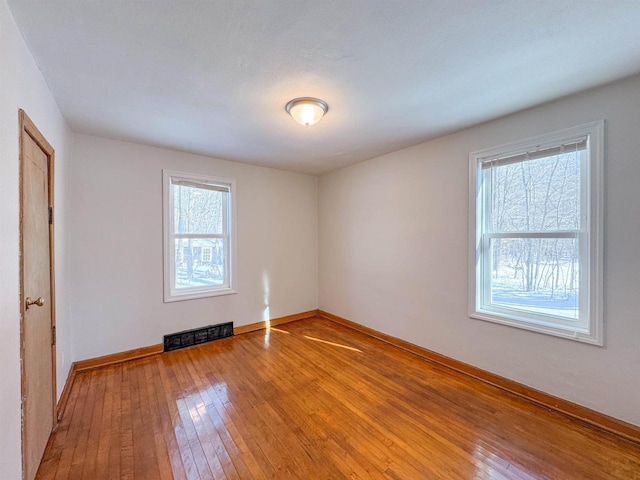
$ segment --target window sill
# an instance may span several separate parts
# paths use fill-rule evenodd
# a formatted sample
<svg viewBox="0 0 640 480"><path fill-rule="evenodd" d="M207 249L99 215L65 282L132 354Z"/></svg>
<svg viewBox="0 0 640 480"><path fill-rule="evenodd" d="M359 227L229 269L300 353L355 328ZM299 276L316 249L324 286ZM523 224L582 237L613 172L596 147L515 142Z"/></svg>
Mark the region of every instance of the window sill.
<svg viewBox="0 0 640 480"><path fill-rule="evenodd" d="M237 290L229 288L227 289L222 289L213 291L197 292L193 292L182 294L177 294L169 296L165 296L164 303L169 303L181 301L212 297L228 295L237 294Z"/></svg>
<svg viewBox="0 0 640 480"><path fill-rule="evenodd" d="M585 330L572 329L560 326L555 326L548 324L531 320L520 319L513 316L500 315L490 312L480 310L469 313L469 317L475 319L503 325L553 336L598 346L603 346L602 335L598 335L597 332L589 332Z"/></svg>

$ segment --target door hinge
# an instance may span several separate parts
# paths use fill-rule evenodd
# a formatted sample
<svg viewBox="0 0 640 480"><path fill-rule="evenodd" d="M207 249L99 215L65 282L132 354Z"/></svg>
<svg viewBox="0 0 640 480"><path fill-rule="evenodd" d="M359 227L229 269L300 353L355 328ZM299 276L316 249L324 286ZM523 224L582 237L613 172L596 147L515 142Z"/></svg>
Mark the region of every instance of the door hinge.
<svg viewBox="0 0 640 480"><path fill-rule="evenodd" d="M53 326L51 328L51 345L56 345L56 328L57 327Z"/></svg>
<svg viewBox="0 0 640 480"><path fill-rule="evenodd" d="M49 207L48 208L48 221L49 225L52 225L53 223L53 207L51 206Z"/></svg>

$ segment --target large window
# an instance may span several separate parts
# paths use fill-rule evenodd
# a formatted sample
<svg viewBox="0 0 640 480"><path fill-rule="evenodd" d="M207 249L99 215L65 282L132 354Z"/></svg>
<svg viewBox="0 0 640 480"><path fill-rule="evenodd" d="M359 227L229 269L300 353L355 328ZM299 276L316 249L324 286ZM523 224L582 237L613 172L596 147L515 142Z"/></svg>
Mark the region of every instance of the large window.
<svg viewBox="0 0 640 480"><path fill-rule="evenodd" d="M595 344L602 345L602 178L603 122L598 122L470 154L470 285L469 312L471 317Z"/></svg>
<svg viewBox="0 0 640 480"><path fill-rule="evenodd" d="M164 170L163 174L164 190L164 298L166 302L234 293L234 218L233 211L234 206L235 180L213 177Z"/></svg>

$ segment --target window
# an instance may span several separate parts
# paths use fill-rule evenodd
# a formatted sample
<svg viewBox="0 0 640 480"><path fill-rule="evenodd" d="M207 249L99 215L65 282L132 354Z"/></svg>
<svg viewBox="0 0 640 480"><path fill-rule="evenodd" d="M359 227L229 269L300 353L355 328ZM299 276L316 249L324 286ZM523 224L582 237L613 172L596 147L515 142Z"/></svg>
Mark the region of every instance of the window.
<svg viewBox="0 0 640 480"><path fill-rule="evenodd" d="M602 298L602 228L603 122L597 122L470 154L470 238L469 313L471 317L599 345L603 345Z"/></svg>
<svg viewBox="0 0 640 480"><path fill-rule="evenodd" d="M168 302L234 293L235 274L234 209L235 180L169 171L165 170L163 174L164 190L164 301Z"/></svg>

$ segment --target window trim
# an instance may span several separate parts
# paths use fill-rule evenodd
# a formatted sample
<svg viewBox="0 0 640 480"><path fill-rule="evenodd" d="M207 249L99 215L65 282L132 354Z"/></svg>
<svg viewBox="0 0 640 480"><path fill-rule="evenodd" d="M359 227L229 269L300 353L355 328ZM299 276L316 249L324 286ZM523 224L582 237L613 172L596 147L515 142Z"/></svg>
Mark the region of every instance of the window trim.
<svg viewBox="0 0 640 480"><path fill-rule="evenodd" d="M163 259L164 303L233 294L237 293L236 287L237 283L236 234L236 179L199 174L163 169ZM227 235L229 237L228 244L229 249L226 268L228 277L228 283L222 286L197 287L181 293L173 287L173 283L175 268L175 238L183 235L173 233L173 215L171 189L171 179L178 179L199 184L207 183L228 186L229 190L229 200L227 222L229 223ZM193 234L187 236L207 238L220 237L220 234Z"/></svg>
<svg viewBox="0 0 640 480"><path fill-rule="evenodd" d="M469 272L468 313L471 318L510 326L600 346L604 346L603 291L603 263L604 165L604 120L593 122L469 153ZM540 315L535 315L535 319L523 312L513 311L517 309L492 307L490 312L482 308L482 273L482 257L481 253L482 229L478 221L482 216L482 201L479 197L482 191L481 178L479 174L479 164L488 157L506 157L518 154L528 150L541 150L555 145L567 143L573 139L587 135L588 162L586 174L587 195L584 201L589 214L586 220L586 224L579 235L587 237L580 242L581 248L586 242L588 250L588 319L584 322L585 328L570 328L555 321L544 322L540 320Z"/></svg>

